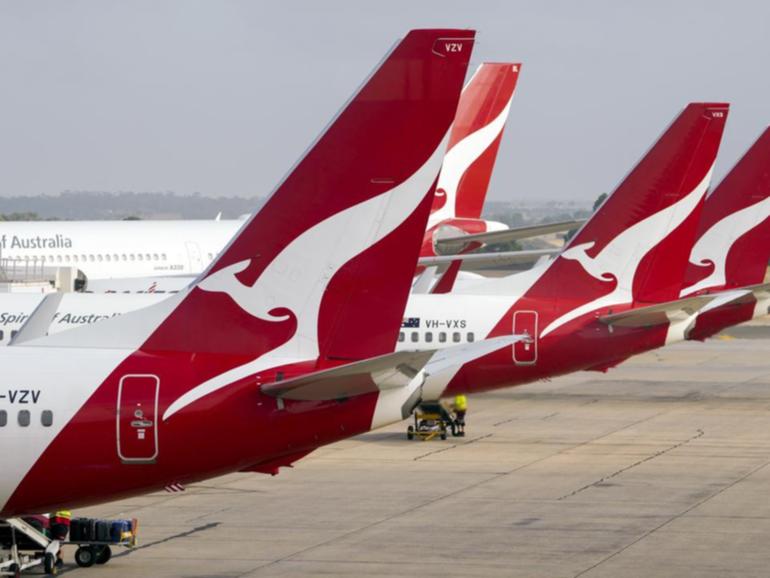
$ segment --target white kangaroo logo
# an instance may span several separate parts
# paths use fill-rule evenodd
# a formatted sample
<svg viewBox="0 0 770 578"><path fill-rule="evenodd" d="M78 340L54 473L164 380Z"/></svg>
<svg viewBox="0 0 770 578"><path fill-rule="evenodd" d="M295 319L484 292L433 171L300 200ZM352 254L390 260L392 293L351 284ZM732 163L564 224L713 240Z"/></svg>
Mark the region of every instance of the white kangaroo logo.
<svg viewBox="0 0 770 578"><path fill-rule="evenodd" d="M636 271L643 257L666 237L690 215L702 198L708 188L713 170L713 164L700 183L689 193L673 204L626 229L609 242L595 257L591 257L585 252L594 246L594 242L585 243L569 248L560 254L560 258L578 261L588 274L600 281L617 280L615 288L609 293L570 311L555 320L545 328L540 337L544 336L566 323L590 311L632 301L632 286Z"/></svg>
<svg viewBox="0 0 770 578"><path fill-rule="evenodd" d="M687 288L683 289L681 293L682 297L692 294L702 289L721 286L726 283L726 260L733 245L738 239L757 226L770 216L770 196L752 205L731 214L714 224L699 238L693 247L689 259L691 264L697 267L705 267L713 264L713 271L705 278Z"/></svg>
<svg viewBox="0 0 770 578"><path fill-rule="evenodd" d="M424 165L399 185L377 196L335 214L299 235L269 263L252 286L245 285L235 276L249 265L250 261L238 262L213 273L196 285L204 291L225 293L249 315L264 320L278 322L288 319L289 315L273 316L270 311L280 307L292 311L297 319L297 331L289 340L270 353L212 378L188 391L172 403L163 415L164 420L194 401L239 379L276 365L276 357L286 362L314 359L318 357L318 318L322 299L330 279L347 262L391 233L411 215L430 189L439 171L448 136L447 135Z"/></svg>

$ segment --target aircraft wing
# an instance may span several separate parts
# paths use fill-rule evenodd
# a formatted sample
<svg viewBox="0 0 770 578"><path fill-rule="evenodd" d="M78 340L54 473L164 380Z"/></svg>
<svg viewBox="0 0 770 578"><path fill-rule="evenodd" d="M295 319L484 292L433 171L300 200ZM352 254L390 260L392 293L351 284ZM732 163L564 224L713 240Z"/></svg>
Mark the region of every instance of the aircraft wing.
<svg viewBox="0 0 770 578"><path fill-rule="evenodd" d="M571 220L560 222L513 228L505 230L440 238L434 241L437 252L444 254L456 253L462 250L471 242L483 243L487 245L528 238L559 232L563 232L579 228L586 220Z"/></svg>
<svg viewBox="0 0 770 578"><path fill-rule="evenodd" d="M340 399L373 392L406 387L423 371L423 378L453 369L459 369L462 365L521 340L531 339L526 335L509 335L445 348L440 350L412 351L397 352L316 372L296 378L263 385L261 389L265 394L282 399L316 401Z"/></svg>
<svg viewBox="0 0 770 578"><path fill-rule="evenodd" d="M745 290L736 290L696 296L629 310L618 313L600 316L598 320L610 326L623 327L649 327L665 323L683 321L697 313L723 305L736 302L748 294Z"/></svg>
<svg viewBox="0 0 770 578"><path fill-rule="evenodd" d="M446 255L420 258L418 264L425 267L440 266L448 266L452 263L459 260L463 262L462 270L470 270L495 266L505 266L515 264L533 264L543 257L547 257L558 254L562 249L539 249L493 253L475 253L459 255Z"/></svg>

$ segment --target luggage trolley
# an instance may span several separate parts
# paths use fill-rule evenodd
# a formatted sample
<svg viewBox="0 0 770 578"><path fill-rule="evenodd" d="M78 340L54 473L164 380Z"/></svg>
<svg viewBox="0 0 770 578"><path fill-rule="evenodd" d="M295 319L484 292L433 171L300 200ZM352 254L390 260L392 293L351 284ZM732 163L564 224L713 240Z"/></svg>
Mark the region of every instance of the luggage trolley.
<svg viewBox="0 0 770 578"><path fill-rule="evenodd" d="M414 411L414 425L409 425L407 429L407 439L411 440L416 437L426 441L439 437L443 440L447 439L447 432L451 430L452 436L457 435L455 420L453 416L444 405L437 401L435 402L425 402L420 404Z"/></svg>
<svg viewBox="0 0 770 578"><path fill-rule="evenodd" d="M112 547L118 546L130 548L136 546L138 523L137 519L125 520L101 520L86 518L76 518L72 520L69 539L64 544L77 546L74 558L77 565L84 568L93 566L95 564L105 564L112 558Z"/></svg>

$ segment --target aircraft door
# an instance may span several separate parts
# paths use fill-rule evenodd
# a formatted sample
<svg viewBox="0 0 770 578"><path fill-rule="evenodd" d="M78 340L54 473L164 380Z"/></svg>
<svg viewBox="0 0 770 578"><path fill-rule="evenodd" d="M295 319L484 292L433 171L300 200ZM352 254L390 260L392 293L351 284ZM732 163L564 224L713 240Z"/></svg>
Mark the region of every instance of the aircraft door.
<svg viewBox="0 0 770 578"><path fill-rule="evenodd" d="M204 266L202 256L199 245L195 242L187 242L185 243L187 250L190 269L189 273L197 274L203 271Z"/></svg>
<svg viewBox="0 0 770 578"><path fill-rule="evenodd" d="M514 362L518 365L532 365L537 362L538 348L538 313L535 311L524 310L514 312L513 319L513 334L517 335L521 335L525 334L531 336L531 341L520 341L513 344L513 356Z"/></svg>
<svg viewBox="0 0 770 578"><path fill-rule="evenodd" d="M117 443L118 455L123 463L153 463L158 456L158 440L157 417L159 386L159 378L154 375L124 375L120 381L118 392L117 417Z"/></svg>

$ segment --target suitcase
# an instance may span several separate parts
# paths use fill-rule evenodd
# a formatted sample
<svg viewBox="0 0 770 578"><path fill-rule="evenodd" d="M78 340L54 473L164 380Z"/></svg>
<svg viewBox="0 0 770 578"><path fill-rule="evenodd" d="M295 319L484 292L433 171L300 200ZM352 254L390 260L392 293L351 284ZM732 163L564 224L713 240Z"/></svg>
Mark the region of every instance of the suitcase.
<svg viewBox="0 0 770 578"><path fill-rule="evenodd" d="M70 541L77 542L87 541L89 539L87 535L88 529L88 519L84 518L75 518L71 520L70 531Z"/></svg>
<svg viewBox="0 0 770 578"><path fill-rule="evenodd" d="M97 519L87 519L87 529L85 533L86 541L96 541L96 527Z"/></svg>
<svg viewBox="0 0 770 578"><path fill-rule="evenodd" d="M130 534L131 528L131 522L127 520L115 520L111 522L110 533L110 538L112 542L117 543L123 540L126 533Z"/></svg>
<svg viewBox="0 0 770 578"><path fill-rule="evenodd" d="M101 542L110 542L110 533L111 523L106 520L97 520L96 523L96 541Z"/></svg>

